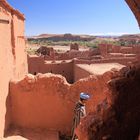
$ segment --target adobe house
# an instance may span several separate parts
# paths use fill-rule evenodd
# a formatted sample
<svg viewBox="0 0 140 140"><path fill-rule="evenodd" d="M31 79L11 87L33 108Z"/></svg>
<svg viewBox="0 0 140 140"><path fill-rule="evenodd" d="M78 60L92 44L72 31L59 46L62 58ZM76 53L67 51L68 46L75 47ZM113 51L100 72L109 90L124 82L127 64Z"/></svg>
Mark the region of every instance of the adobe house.
<svg viewBox="0 0 140 140"><path fill-rule="evenodd" d="M70 46L70 50L79 50L79 45L76 43L72 44L71 42Z"/></svg>

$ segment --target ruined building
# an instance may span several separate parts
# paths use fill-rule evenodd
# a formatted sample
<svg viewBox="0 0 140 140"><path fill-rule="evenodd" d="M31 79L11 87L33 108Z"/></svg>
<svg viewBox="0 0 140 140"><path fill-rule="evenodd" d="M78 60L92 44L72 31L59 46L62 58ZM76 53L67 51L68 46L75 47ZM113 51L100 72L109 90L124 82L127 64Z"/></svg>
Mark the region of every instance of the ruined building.
<svg viewBox="0 0 140 140"><path fill-rule="evenodd" d="M46 73L44 74L39 73L35 76L28 73L28 64L33 62L27 62L27 56L25 51L24 24L25 17L18 11L14 9L4 0L0 0L0 49L1 47L0 56L0 75L1 79L0 86L0 139L39 140L49 139L58 140L60 137L69 136L71 131L73 115L72 111L75 103L79 97L79 93L84 91L91 94L91 98L87 106L87 111L89 114L83 121L77 132L80 140L89 140L94 138L101 140L108 140L113 138L118 140L120 135L121 139L122 140L126 138L129 140L133 140L133 138L138 138L139 132L139 96L139 66L136 67L134 74L126 73L128 74L120 74L120 69L125 67L121 64L114 69L111 69L107 63L106 70L103 64L91 65L91 61L84 60L79 63L77 59L70 62L61 62L62 66L58 61L52 67L52 63L48 63L51 67L47 74L45 67L47 67L44 60L41 58L36 61L39 65L30 66L31 73L38 72ZM128 5L131 7L139 23L140 23L139 16L140 16L138 0L127 0ZM59 75L52 74L51 70L53 71L69 66L65 71L60 71ZM92 70L92 68L97 66L102 68L98 71ZM132 86L134 92L130 92ZM127 102L123 101L124 96ZM35 57L29 61L34 61ZM72 74L67 77L68 73ZM108 59L103 61L108 62ZM133 130L129 128L133 127Z"/></svg>

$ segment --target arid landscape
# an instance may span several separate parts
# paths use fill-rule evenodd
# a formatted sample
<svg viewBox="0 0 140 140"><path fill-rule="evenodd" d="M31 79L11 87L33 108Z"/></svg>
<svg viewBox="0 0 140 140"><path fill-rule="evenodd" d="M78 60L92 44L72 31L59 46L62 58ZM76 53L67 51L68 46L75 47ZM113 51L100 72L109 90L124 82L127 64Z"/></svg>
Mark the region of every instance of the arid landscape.
<svg viewBox="0 0 140 140"><path fill-rule="evenodd" d="M71 132L74 112L73 111L75 104L79 98L79 93L84 92L89 93L90 97L86 107L87 112L87 116L81 120L80 124L75 131L78 137L78 140L140 140L140 89L139 85L140 81L140 34L131 35L131 34L119 36L98 36L74 34L69 33L63 34L44 34L33 36L25 36L25 17L22 13L15 9L5 0L0 0L0 45L1 49L0 54L0 75L1 79L0 86L0 140L71 140ZM137 0L126 0L126 2L134 14L140 26L140 2Z"/></svg>
<svg viewBox="0 0 140 140"><path fill-rule="evenodd" d="M85 35L81 35L63 34L42 34L38 36L33 36L27 37L27 41L29 46L28 45L28 50L27 50L29 54L35 54L35 52L39 46L45 46L52 47L59 52L61 51L65 51L69 50L70 44L72 43L76 43L79 45L79 49L87 49L98 48L99 44L108 44L122 46L126 46L136 45L140 45L140 36L139 34L131 35L113 36L97 36Z"/></svg>

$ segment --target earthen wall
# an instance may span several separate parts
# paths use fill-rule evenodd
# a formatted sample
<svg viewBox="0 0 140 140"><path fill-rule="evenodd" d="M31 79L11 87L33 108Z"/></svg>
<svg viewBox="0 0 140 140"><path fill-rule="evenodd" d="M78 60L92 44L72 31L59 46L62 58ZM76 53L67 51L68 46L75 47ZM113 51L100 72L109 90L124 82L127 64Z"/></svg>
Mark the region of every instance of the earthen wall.
<svg viewBox="0 0 140 140"><path fill-rule="evenodd" d="M99 44L99 48L100 52L103 57L106 57L108 52L107 44Z"/></svg>
<svg viewBox="0 0 140 140"><path fill-rule="evenodd" d="M15 40L17 36L16 35L17 32L18 34L19 26L22 31L24 29L24 23L23 21L24 17L20 22L23 24L19 24L17 18L17 21L14 25L15 20L19 13L15 11L10 6L5 0L0 0L0 75L1 79L0 86L0 104L1 102L0 109L0 125L1 123L0 130L0 138L2 138L4 134L4 130L7 129L7 128L10 123L10 118L11 120L9 109L9 99L8 95L9 89L9 81L14 78L21 78L26 72L27 74L27 63L26 54L24 54L23 49L26 49L25 48L25 44L23 39L23 43L19 44L22 49L19 49L17 45ZM24 37L24 33L22 32L19 34ZM17 60L19 57L20 54L20 60ZM18 26L18 29L15 28ZM24 65L21 64L25 63L24 64ZM21 60L22 58L22 62ZM7 110L7 114L6 112Z"/></svg>
<svg viewBox="0 0 140 140"><path fill-rule="evenodd" d="M63 61L59 63L55 62L57 63L53 63L47 64L48 63L41 65L41 73L49 73L60 74L66 78L69 83L73 83L74 81L73 76L74 78L74 74L73 70L74 72L73 67L73 61L69 62L63 62Z"/></svg>
<svg viewBox="0 0 140 140"><path fill-rule="evenodd" d="M81 57L88 58L90 53L90 51L77 51L73 50L69 52L69 58L71 59Z"/></svg>
<svg viewBox="0 0 140 140"><path fill-rule="evenodd" d="M65 61L61 61L57 62L58 61L54 62L56 61L44 61L44 58L42 57L38 57L34 56L36 57L28 57L29 73L33 74L36 73L49 73L60 74L65 77L66 77L66 78L69 83L73 83L74 71L73 61L70 60L69 62Z"/></svg>
<svg viewBox="0 0 140 140"><path fill-rule="evenodd" d="M129 54L134 52L133 49L133 47L121 47L120 52L124 54Z"/></svg>
<svg viewBox="0 0 140 140"><path fill-rule="evenodd" d="M91 73L83 69L76 65L74 67L74 80L75 82L83 78L85 78L93 74L91 74Z"/></svg>
<svg viewBox="0 0 140 140"><path fill-rule="evenodd" d="M106 59L94 60L89 60L75 59L75 64L87 64L102 63L119 63L123 65L127 65L127 63L131 61L134 62L136 59L136 57L118 57L116 58L110 58Z"/></svg>
<svg viewBox="0 0 140 140"><path fill-rule="evenodd" d="M102 56L107 57L108 55L108 53L118 53L129 54L131 54L129 53L134 54L132 53L137 54L140 52L140 46L138 45L124 46L126 47L120 46L119 46L108 44L99 44L99 48Z"/></svg>
<svg viewBox="0 0 140 140"><path fill-rule="evenodd" d="M10 13L4 6L0 4L0 10L1 8L0 15L0 19L4 21L2 22L1 20L0 25L0 75L1 79L0 86L0 103L1 101L0 110L0 125L1 123L0 132L0 138L2 138L4 134L5 124L6 105L6 100L8 93L8 83L10 79L9 79L13 73L12 69L11 68L13 64L12 46L11 45L11 26L10 22L12 17Z"/></svg>
<svg viewBox="0 0 140 140"><path fill-rule="evenodd" d="M135 45L137 46L133 46L133 50L135 54L140 54L140 45Z"/></svg>
<svg viewBox="0 0 140 140"><path fill-rule="evenodd" d="M15 42L15 57L16 55L15 64L15 76L16 78L23 77L25 75L25 71L27 73L28 70L27 65L27 58L26 47L24 33L24 21L15 15L13 16L14 26L13 24L14 28Z"/></svg>
<svg viewBox="0 0 140 140"><path fill-rule="evenodd" d="M39 74L34 77L32 75L24 78L23 80L19 81L12 81L10 85L10 91L12 111L11 113L12 115L12 122L13 126L15 126L19 128L36 129L55 130L69 135L72 127L73 113L75 112L73 111L75 103L78 101L80 92L85 92L90 94L91 95L91 99L90 99L86 109L87 109L87 113L90 111L95 109L97 104L102 100L106 98L106 94L105 92L107 89L106 85L107 81L111 78L111 73L109 74L107 73L102 76L97 76L99 77L93 76L93 75L85 79L78 81L75 83L71 85L67 83L66 79L60 75L55 75L48 73L50 74Z"/></svg>
<svg viewBox="0 0 140 140"><path fill-rule="evenodd" d="M90 60L78 59L62 61L45 61L43 57L33 56L29 56L28 59L28 69L29 73L33 74L40 73L49 73L60 74L66 77L67 81L70 83L72 83L82 78L84 78L90 75L90 73L78 67L76 64L88 64L105 63L117 63L125 65L129 64L127 63L131 61L133 62L137 59L134 57L115 57L106 59Z"/></svg>

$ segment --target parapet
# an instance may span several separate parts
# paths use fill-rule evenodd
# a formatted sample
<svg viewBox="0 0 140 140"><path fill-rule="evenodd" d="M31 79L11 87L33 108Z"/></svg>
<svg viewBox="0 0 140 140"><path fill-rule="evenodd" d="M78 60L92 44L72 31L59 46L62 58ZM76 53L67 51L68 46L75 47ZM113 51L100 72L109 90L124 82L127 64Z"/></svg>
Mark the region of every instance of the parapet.
<svg viewBox="0 0 140 140"><path fill-rule="evenodd" d="M11 11L11 13L16 15L23 20L25 20L24 14L20 13L19 11L15 9L11 6L10 5L6 0L0 0L0 3L4 5L7 9Z"/></svg>

